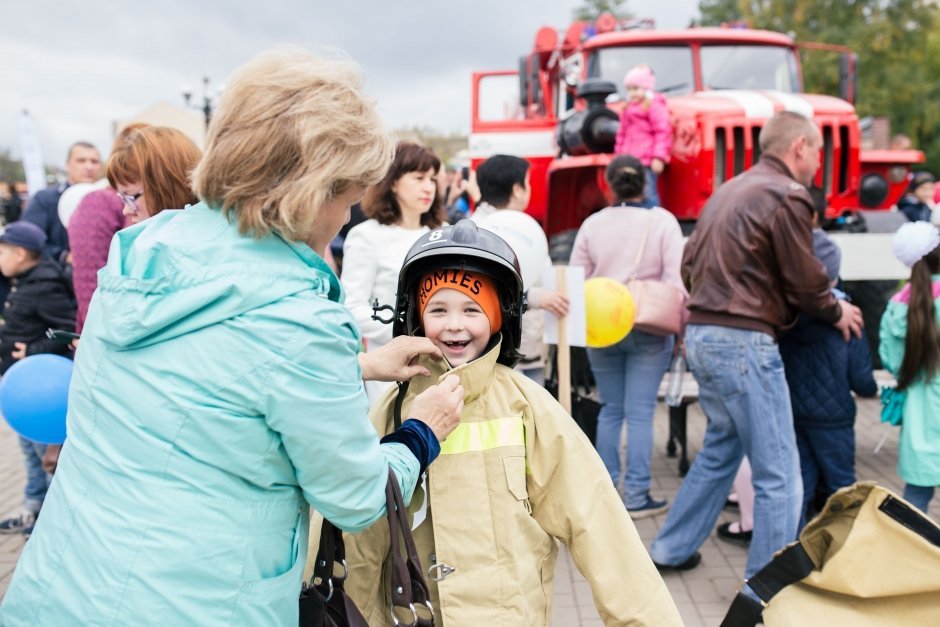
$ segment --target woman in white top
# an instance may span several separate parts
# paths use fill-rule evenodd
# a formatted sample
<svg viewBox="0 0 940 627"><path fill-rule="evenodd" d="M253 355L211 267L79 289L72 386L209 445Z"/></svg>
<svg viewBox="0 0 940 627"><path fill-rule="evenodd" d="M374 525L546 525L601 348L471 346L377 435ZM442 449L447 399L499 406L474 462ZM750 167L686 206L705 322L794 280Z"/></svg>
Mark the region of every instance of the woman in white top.
<svg viewBox="0 0 940 627"><path fill-rule="evenodd" d="M374 305L395 307L398 275L406 254L412 245L422 234L444 224L444 210L437 192L436 176L440 168L440 161L431 150L412 142L400 142L392 166L383 181L369 190L362 204L363 210L369 219L351 229L345 239L342 276L341 280L346 293L346 302L362 334L366 351L371 352L392 340L392 325L372 319ZM370 402L375 402L391 383L368 381L365 386ZM390 321L392 310L379 311L381 317Z"/></svg>

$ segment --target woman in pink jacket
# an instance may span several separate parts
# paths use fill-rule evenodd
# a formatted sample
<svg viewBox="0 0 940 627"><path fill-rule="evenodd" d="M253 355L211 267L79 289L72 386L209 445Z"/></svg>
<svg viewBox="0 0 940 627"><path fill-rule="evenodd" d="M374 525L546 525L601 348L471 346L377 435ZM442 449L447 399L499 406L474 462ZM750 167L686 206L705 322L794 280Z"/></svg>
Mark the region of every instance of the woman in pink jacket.
<svg viewBox="0 0 940 627"><path fill-rule="evenodd" d="M628 102L621 114L620 123L615 145L615 154L629 154L639 158L645 168L646 176L646 185L645 196L650 206L660 206L660 199L657 186L658 177L668 161L672 143L672 130L665 98L660 94L654 92L655 77L649 66L642 64L631 69L625 76L624 83L627 90Z"/></svg>
<svg viewBox="0 0 940 627"><path fill-rule="evenodd" d="M634 329L619 343L603 348L588 348L588 355L602 405L597 423L596 447L616 487L623 476L623 499L631 518L642 518L665 512L668 503L650 494L650 469L653 441L653 418L659 386L670 361L674 345L674 336L663 337ZM569 265L584 267L586 278L606 277L626 284L632 278L666 282L685 292L680 275L683 241L680 225L674 215L662 208L648 206L643 196L644 182L643 164L635 157L621 154L612 160L606 169L606 179L616 199L616 203L588 217L577 233ZM628 435L625 473L620 460L621 434L625 422Z"/></svg>

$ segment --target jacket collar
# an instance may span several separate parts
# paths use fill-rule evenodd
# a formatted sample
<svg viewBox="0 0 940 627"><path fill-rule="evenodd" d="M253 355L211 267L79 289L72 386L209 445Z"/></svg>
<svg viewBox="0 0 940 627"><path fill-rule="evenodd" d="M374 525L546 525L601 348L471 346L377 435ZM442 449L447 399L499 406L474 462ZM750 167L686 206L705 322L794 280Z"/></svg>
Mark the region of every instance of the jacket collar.
<svg viewBox="0 0 940 627"><path fill-rule="evenodd" d="M340 282L332 268L327 264L325 260L308 245L302 242L291 241L275 230L274 235L283 241L305 264L321 273L327 278L329 284L328 299L335 302L344 302L344 295Z"/></svg>
<svg viewBox="0 0 940 627"><path fill-rule="evenodd" d="M420 361L431 373L430 380L439 383L447 376L451 374L457 375L464 390L464 403L472 402L484 394L488 389L492 381L500 351L501 339L498 339L484 354L472 361L453 368L444 360L437 361L427 357L422 357ZM419 386L423 389L428 386Z"/></svg>
<svg viewBox="0 0 940 627"><path fill-rule="evenodd" d="M786 164L777 156L764 153L762 153L759 158L759 164L763 165L796 181L794 176Z"/></svg>

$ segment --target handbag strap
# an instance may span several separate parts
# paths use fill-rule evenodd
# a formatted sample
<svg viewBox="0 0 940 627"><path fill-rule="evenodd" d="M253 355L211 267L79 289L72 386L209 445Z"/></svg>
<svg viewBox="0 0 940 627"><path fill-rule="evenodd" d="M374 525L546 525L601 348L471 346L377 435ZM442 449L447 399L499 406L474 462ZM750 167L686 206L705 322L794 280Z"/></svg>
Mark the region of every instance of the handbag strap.
<svg viewBox="0 0 940 627"><path fill-rule="evenodd" d="M787 547L757 573L745 582L761 600L757 601L739 590L720 627L753 627L760 620L763 609L770 600L784 588L803 579L817 568L799 541Z"/></svg>
<svg viewBox="0 0 940 627"><path fill-rule="evenodd" d="M434 625L434 612L430 600L430 592L424 577L398 481L391 467L386 488L386 500L390 537L391 575L391 592L392 606L390 610L395 619L394 611L396 607L411 609L413 621L410 625ZM417 610L418 606L423 606L430 612L428 617L419 617ZM403 558L401 548L402 543L406 552Z"/></svg>
<svg viewBox="0 0 940 627"><path fill-rule="evenodd" d="M649 219L647 220L643 235L634 263L633 271L627 282L635 280L638 272L639 265L645 251L645 248L654 217L651 209L650 212Z"/></svg>
<svg viewBox="0 0 940 627"><path fill-rule="evenodd" d="M332 596L335 588L342 588L347 574L347 569L345 559L345 549L342 531L336 527L328 520L324 518L321 528L319 545L313 571L313 581L319 579L320 583L315 586L325 599L329 600ZM338 577L334 575L334 567L338 561L343 567L344 571L342 575Z"/></svg>

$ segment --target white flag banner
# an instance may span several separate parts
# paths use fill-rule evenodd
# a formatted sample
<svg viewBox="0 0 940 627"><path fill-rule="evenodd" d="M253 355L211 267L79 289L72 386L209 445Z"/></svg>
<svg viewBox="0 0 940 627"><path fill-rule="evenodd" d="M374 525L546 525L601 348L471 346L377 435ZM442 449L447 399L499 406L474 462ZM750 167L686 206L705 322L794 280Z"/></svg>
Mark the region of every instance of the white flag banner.
<svg viewBox="0 0 940 627"><path fill-rule="evenodd" d="M565 278L565 290L569 300L569 313L565 318L568 346L575 346L586 347L587 329L585 297L585 279L584 268L580 266L566 266L564 270ZM559 337L559 319L549 311L544 311L544 322L543 343L557 345ZM547 267L542 277L542 285L545 290L553 291L557 290L556 266Z"/></svg>
<svg viewBox="0 0 940 627"><path fill-rule="evenodd" d="M28 193L30 197L47 186L45 171L43 164L39 140L35 124L28 112L24 110L20 115L19 126L22 158L28 189Z"/></svg>

